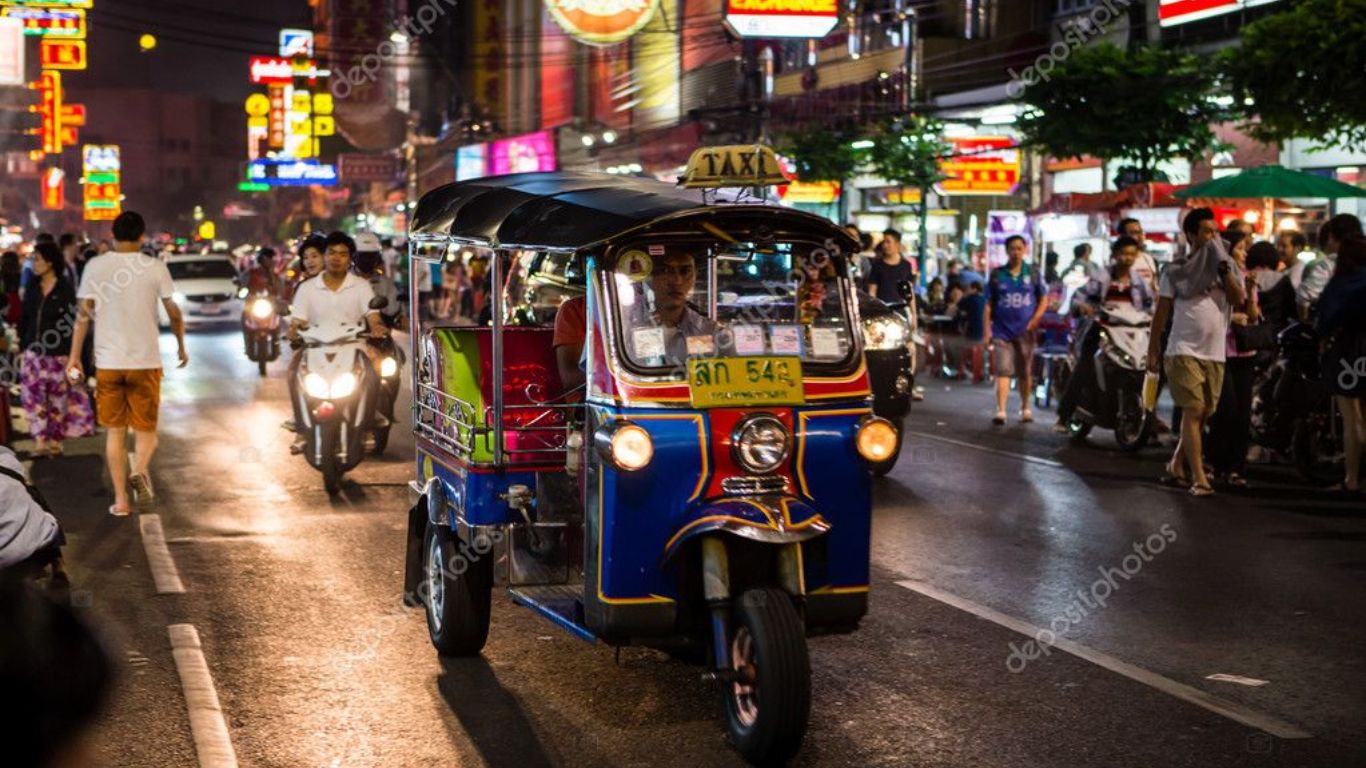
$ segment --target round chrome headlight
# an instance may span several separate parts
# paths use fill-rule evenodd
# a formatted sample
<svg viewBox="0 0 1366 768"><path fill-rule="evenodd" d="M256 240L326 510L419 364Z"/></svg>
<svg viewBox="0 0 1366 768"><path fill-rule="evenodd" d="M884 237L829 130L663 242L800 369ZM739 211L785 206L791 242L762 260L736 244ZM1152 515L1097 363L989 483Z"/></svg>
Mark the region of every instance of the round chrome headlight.
<svg viewBox="0 0 1366 768"><path fill-rule="evenodd" d="M758 474L768 474L779 468L789 455L791 444L791 435L786 426L775 416L764 414L747 417L739 423L732 434L732 448L735 461L748 471Z"/></svg>
<svg viewBox="0 0 1366 768"><path fill-rule="evenodd" d="M653 441L648 432L638 425L628 422L620 421L600 428L595 434L594 443L600 456L623 471L637 471L647 466L653 458Z"/></svg>
<svg viewBox="0 0 1366 768"><path fill-rule="evenodd" d="M891 457L898 448L898 436L896 427L888 420L878 417L871 417L863 421L858 430L856 437L856 447L860 455L869 462L881 462Z"/></svg>
<svg viewBox="0 0 1366 768"><path fill-rule="evenodd" d="M890 314L870 319L865 322L865 334L866 348L870 350L891 350L901 348L905 346L910 336L910 325L904 318L894 314Z"/></svg>

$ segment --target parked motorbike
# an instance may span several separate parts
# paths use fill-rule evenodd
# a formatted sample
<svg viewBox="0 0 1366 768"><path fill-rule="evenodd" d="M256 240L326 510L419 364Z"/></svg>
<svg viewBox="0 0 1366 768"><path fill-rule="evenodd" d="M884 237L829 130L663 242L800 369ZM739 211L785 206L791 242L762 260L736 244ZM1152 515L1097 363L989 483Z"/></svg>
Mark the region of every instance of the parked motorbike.
<svg viewBox="0 0 1366 768"><path fill-rule="evenodd" d="M1077 371L1081 365L1094 365L1094 380L1082 392L1077 408L1067 425L1072 439L1081 440L1095 427L1112 430L1121 450L1135 451L1143 447L1151 438L1154 427L1151 414L1143 408L1142 395L1151 319L1148 314L1130 305L1121 304L1111 308L1101 309L1091 321L1099 325L1099 339L1095 354L1088 360L1078 359L1085 334L1078 334L1072 349L1072 370Z"/></svg>
<svg viewBox="0 0 1366 768"><path fill-rule="evenodd" d="M326 490L330 494L338 493L342 475L359 464L363 457L366 435L372 429L379 387L375 385L374 367L364 347L369 332L363 322L354 325L326 326L311 328L301 333L301 339L294 344L304 356L298 370L294 392L303 422L296 426L304 439L303 453L311 466L322 473ZM384 439L387 444L388 424L384 428Z"/></svg>
<svg viewBox="0 0 1366 768"><path fill-rule="evenodd" d="M282 316L287 309L269 293L262 291L248 293L244 287L240 294L245 301L241 320L247 357L258 364L258 369L261 376L266 376L268 363L272 362L279 358Z"/></svg>
<svg viewBox="0 0 1366 768"><path fill-rule="evenodd" d="M1251 435L1253 443L1290 458L1298 471L1308 482L1325 485L1340 481L1344 475L1345 460L1343 436L1335 402L1326 383L1321 380L1319 335L1309 324L1293 323L1278 334L1278 356L1254 385L1252 410Z"/></svg>

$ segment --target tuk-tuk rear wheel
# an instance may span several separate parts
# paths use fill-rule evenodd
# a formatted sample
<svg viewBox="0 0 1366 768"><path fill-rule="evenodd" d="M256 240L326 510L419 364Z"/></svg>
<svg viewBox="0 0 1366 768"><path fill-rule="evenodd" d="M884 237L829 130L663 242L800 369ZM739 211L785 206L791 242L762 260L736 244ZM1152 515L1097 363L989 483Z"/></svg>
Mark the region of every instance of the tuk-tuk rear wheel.
<svg viewBox="0 0 1366 768"><path fill-rule="evenodd" d="M727 724L731 742L746 759L755 764L782 763L795 755L805 735L810 711L810 668L804 625L789 595L781 589L765 588L745 591L734 604L730 654L735 679L729 684L725 697Z"/></svg>
<svg viewBox="0 0 1366 768"><path fill-rule="evenodd" d="M441 656L474 656L479 654L487 639L491 608L492 570L492 553L457 552L458 538L450 529L439 524L427 525L424 537L423 580L420 588L425 606L430 640Z"/></svg>

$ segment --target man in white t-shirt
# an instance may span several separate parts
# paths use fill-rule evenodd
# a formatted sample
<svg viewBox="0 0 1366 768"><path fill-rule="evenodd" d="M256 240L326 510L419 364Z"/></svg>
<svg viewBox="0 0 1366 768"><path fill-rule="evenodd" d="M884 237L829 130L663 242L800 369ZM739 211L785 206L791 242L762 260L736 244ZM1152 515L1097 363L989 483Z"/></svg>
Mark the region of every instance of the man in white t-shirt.
<svg viewBox="0 0 1366 768"><path fill-rule="evenodd" d="M1188 248L1187 255L1171 264L1161 277L1158 304L1151 328L1147 368L1152 374L1164 369L1174 403L1182 409L1181 435L1166 472L1173 480L1189 486L1192 496L1210 496L1213 492L1202 461L1204 424L1217 408L1223 382L1228 330L1232 306L1242 306L1246 300L1242 274L1222 247L1214 214L1210 208L1197 208L1188 213L1182 225ZM1169 317L1172 323L1163 361L1161 338Z"/></svg>
<svg viewBox="0 0 1366 768"><path fill-rule="evenodd" d="M116 498L109 512L122 517L132 512L127 486L131 486L135 502L149 502L154 498L148 471L156 448L162 366L159 346L158 303L165 309L178 343L179 368L189 363L185 344L183 316L173 299L173 282L165 263L141 252L146 228L142 216L130 211L122 214L112 223L116 249L88 262L78 293L80 316L73 335L73 349L81 350L91 322L95 321L94 352L96 371L96 405L100 424L107 429L106 458ZM135 436L135 463L130 476L125 442L130 426ZM78 355L73 355L68 374L72 381L83 381L86 376Z"/></svg>

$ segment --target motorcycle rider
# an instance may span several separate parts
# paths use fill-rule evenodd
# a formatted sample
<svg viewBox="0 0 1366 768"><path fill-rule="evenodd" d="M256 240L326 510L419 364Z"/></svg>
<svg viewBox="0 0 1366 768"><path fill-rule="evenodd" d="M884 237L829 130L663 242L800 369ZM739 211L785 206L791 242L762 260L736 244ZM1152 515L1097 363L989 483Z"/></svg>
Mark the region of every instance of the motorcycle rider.
<svg viewBox="0 0 1366 768"><path fill-rule="evenodd" d="M280 288L280 283L275 264L277 253L273 248L267 246L261 248L257 255L256 264L246 275L245 286L251 294L266 293L272 297L278 296Z"/></svg>
<svg viewBox="0 0 1366 768"><path fill-rule="evenodd" d="M355 273L368 281L376 297L383 297L386 301L386 307L379 312L391 327L395 327L401 317L398 290L393 278L385 268L383 250L379 238L372 233L362 232L355 237L356 253L353 261Z"/></svg>
<svg viewBox="0 0 1366 768"><path fill-rule="evenodd" d="M371 309L369 305L375 294L368 281L352 272L352 262L356 252L356 242L347 234L339 231L331 234L325 239L323 270L315 279L308 279L299 285L292 307L289 339L300 339L300 331L315 326L350 324L362 319L367 323L372 338L387 338L389 331L382 321L378 310ZM296 430L304 421L300 408L297 375L290 375L289 382ZM302 359L302 350L295 354L296 359ZM301 436L294 446L301 446L303 441ZM297 369L297 362L290 367Z"/></svg>
<svg viewBox="0 0 1366 768"><path fill-rule="evenodd" d="M1150 315L1155 303L1151 288L1146 280L1133 273L1133 266L1138 261L1140 248L1137 239L1122 235L1112 243L1111 268L1095 270L1090 280L1074 295L1074 311L1083 316L1080 346L1073 375L1069 378L1057 409L1058 420L1054 427L1055 432L1064 434L1068 432L1068 425L1082 396L1095 382L1095 368L1091 363L1100 342L1101 326L1095 317L1099 310L1125 302Z"/></svg>
<svg viewBox="0 0 1366 768"><path fill-rule="evenodd" d="M310 278L315 277L323 271L324 259L324 254L326 250L326 239L322 234L313 233L304 238L298 246L297 251L300 261L300 269L297 274L293 275L290 290L291 297L297 293L299 285Z"/></svg>

